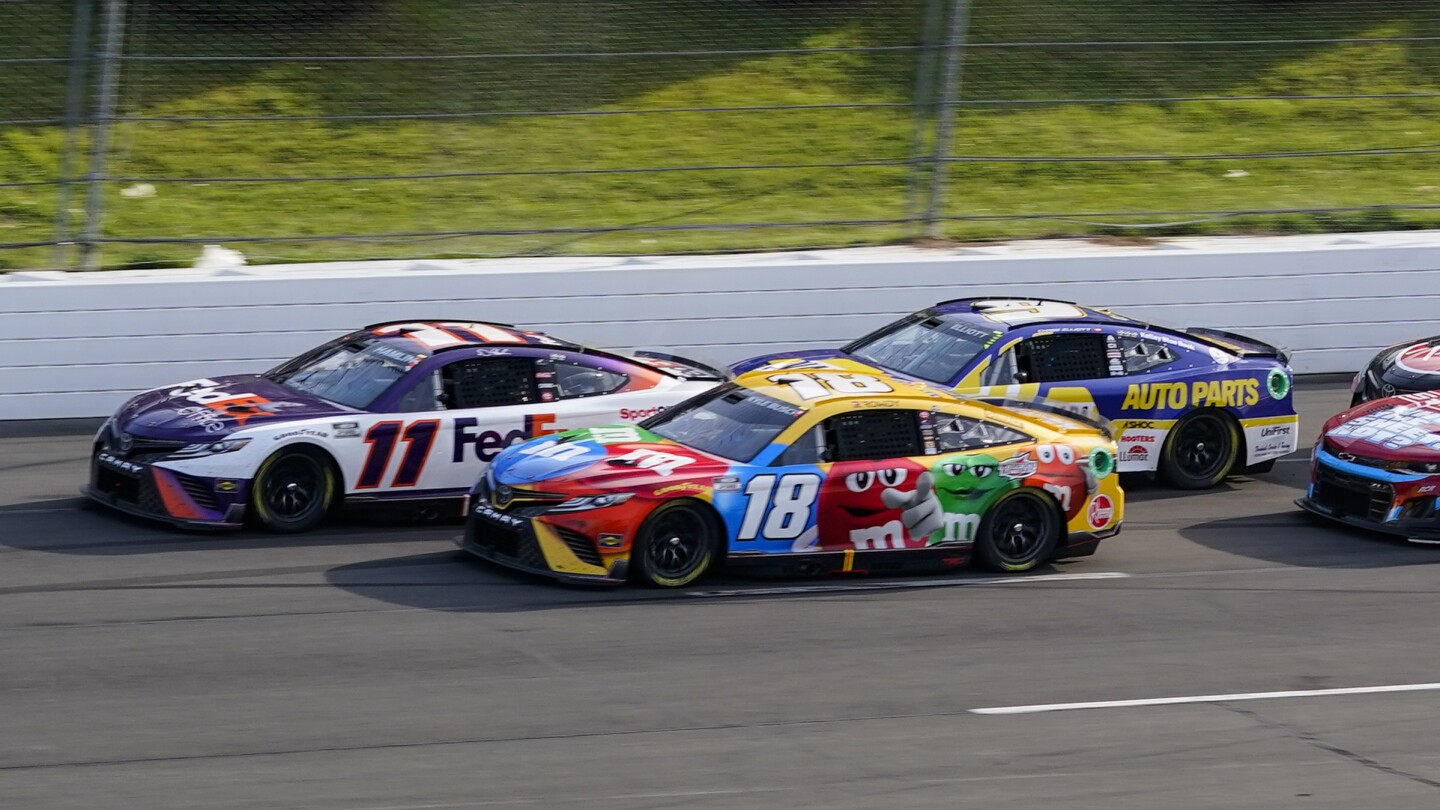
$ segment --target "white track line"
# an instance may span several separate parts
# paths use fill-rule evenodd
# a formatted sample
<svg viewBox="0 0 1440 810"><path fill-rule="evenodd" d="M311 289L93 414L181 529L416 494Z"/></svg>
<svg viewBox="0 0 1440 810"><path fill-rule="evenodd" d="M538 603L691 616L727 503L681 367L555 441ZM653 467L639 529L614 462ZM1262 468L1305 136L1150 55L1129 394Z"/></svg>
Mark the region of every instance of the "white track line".
<svg viewBox="0 0 1440 810"><path fill-rule="evenodd" d="M1440 683L1425 683L1381 686L1243 693L1074 703L1040 704L971 709L969 713L985 715L1001 715L1024 714L1089 709L1137 707L1183 704L1230 702L1288 698L1313 697L1440 690Z"/></svg>
<svg viewBox="0 0 1440 810"><path fill-rule="evenodd" d="M796 594L947 587L1010 585L1064 581L1104 580L1128 578L1129 574L1118 572L1094 572L1086 573L1035 575L1023 577L955 578L874 582L859 582L746 589L732 589L683 592L688 597L707 598L784 595Z"/></svg>

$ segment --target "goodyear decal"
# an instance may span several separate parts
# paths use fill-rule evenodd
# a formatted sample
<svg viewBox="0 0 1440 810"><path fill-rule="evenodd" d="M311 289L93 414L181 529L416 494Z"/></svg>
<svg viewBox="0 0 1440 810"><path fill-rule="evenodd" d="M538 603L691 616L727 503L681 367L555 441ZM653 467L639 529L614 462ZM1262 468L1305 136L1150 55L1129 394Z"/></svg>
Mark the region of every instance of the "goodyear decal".
<svg viewBox="0 0 1440 810"><path fill-rule="evenodd" d="M1184 409L1188 407L1217 407L1236 408L1255 405L1260 401L1261 382L1257 379L1233 379L1168 383L1139 383L1128 386L1121 410L1145 410Z"/></svg>

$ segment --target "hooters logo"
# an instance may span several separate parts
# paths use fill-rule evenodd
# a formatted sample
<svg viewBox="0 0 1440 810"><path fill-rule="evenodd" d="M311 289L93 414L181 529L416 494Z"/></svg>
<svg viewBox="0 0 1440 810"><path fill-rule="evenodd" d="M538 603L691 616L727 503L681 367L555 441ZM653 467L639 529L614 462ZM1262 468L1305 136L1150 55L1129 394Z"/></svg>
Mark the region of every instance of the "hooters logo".
<svg viewBox="0 0 1440 810"><path fill-rule="evenodd" d="M1396 356L1395 362L1397 367L1412 374L1423 375L1429 375L1440 374L1440 345L1433 345L1429 343L1423 343L1409 347Z"/></svg>

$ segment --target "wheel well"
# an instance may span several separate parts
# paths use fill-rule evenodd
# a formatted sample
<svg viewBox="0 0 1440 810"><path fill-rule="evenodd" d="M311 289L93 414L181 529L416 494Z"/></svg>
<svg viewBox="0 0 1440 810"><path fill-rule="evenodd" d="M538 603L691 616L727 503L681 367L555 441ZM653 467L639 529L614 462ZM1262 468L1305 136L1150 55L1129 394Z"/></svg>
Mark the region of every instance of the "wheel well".
<svg viewBox="0 0 1440 810"><path fill-rule="evenodd" d="M1068 521L1064 510L1056 497L1041 487L1021 487L1018 491L1028 491L1040 497L1048 503L1058 518L1060 532L1062 539L1068 532ZM1090 497L1087 492L1086 497Z"/></svg>
<svg viewBox="0 0 1440 810"><path fill-rule="evenodd" d="M314 457L329 467L335 478L337 490L332 509L338 506L345 498L345 484L341 468L338 462L328 450L318 445L308 442L297 442L277 449L267 456L261 463L261 469L273 459L287 453L300 453Z"/></svg>
<svg viewBox="0 0 1440 810"><path fill-rule="evenodd" d="M1246 455L1244 441L1244 433L1238 417L1227 408L1207 406L1205 407L1197 408L1186 414L1177 424L1194 414L1206 413L1218 415L1231 426L1236 445L1235 459L1226 472L1226 476L1235 474L1246 466ZM1174 433L1173 427L1170 434Z"/></svg>
<svg viewBox="0 0 1440 810"><path fill-rule="evenodd" d="M718 548L721 562L728 556L729 542L727 527L723 518L712 503L696 498L687 497L664 501L654 509L650 510L652 515L660 507L671 504L681 503L696 509L707 516L716 532L718 540Z"/></svg>
<svg viewBox="0 0 1440 810"><path fill-rule="evenodd" d="M988 525L988 519L997 505L1005 499L1012 496L1016 493L1024 492L1036 496L1049 506L1057 518L1060 536L1062 541L1068 533L1068 521L1064 511L1056 497L1051 493L1038 486L1029 486L1024 485L1009 492L997 499L982 517L982 521Z"/></svg>

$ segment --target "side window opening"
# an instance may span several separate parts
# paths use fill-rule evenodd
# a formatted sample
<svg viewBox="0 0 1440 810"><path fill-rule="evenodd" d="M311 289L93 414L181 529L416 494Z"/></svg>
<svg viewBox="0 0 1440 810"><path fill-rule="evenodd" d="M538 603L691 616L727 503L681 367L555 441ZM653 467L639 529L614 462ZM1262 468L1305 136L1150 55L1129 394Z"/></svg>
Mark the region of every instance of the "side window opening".
<svg viewBox="0 0 1440 810"><path fill-rule="evenodd" d="M1030 441L1034 438L1018 431L999 425L962 416L943 414L939 416L936 431L936 446L940 453L992 447Z"/></svg>
<svg viewBox="0 0 1440 810"><path fill-rule="evenodd" d="M773 463L777 466L788 466L812 464L825 460L825 451L824 430L818 425L809 430L786 449Z"/></svg>
<svg viewBox="0 0 1440 810"><path fill-rule="evenodd" d="M1014 384L1018 381L1016 377L1016 352L1012 350L1003 352L995 358L991 364L981 375L981 386L1005 386Z"/></svg>
<svg viewBox="0 0 1440 810"><path fill-rule="evenodd" d="M830 450L829 461L874 460L923 455L922 444L916 412L905 410L869 410L838 415L827 420L825 441Z"/></svg>
<svg viewBox="0 0 1440 810"><path fill-rule="evenodd" d="M413 413L440 410L440 380L438 374L432 372L427 374L412 387L400 400L396 406L396 411L403 413Z"/></svg>
<svg viewBox="0 0 1440 810"><path fill-rule="evenodd" d="M443 396L446 406L451 409L463 409L506 406L536 403L540 401L531 357L497 357L459 361L443 368Z"/></svg>
<svg viewBox="0 0 1440 810"><path fill-rule="evenodd" d="M1174 350L1163 344L1145 341L1139 338L1119 337L1117 341L1122 357L1125 374L1134 374L1143 373L1164 366L1179 358Z"/></svg>
<svg viewBox="0 0 1440 810"><path fill-rule="evenodd" d="M625 375L577 363L558 361L554 361L551 365L554 373L559 395L562 399L577 398L609 394L624 386L630 379Z"/></svg>
<svg viewBox="0 0 1440 810"><path fill-rule="evenodd" d="M1104 336L1098 333L1067 333L1037 336L1024 341L1017 350L1017 364L1024 377L1023 382L1041 383L1109 378L1110 374L1107 360Z"/></svg>

